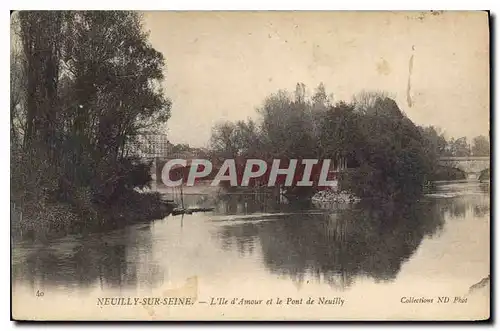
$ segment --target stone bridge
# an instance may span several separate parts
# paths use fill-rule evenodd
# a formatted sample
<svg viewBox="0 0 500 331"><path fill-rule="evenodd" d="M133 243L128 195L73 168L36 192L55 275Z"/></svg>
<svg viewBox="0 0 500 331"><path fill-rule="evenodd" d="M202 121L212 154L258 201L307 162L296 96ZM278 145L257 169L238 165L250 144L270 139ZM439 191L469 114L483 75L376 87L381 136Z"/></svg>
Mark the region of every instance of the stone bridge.
<svg viewBox="0 0 500 331"><path fill-rule="evenodd" d="M439 160L439 164L445 166L456 168L464 172L468 179L478 179L481 172L485 170L490 168L490 156L467 156L465 157L441 157Z"/></svg>
<svg viewBox="0 0 500 331"><path fill-rule="evenodd" d="M478 179L482 171L490 168L490 156L468 156L466 157L442 157L438 160L440 165L459 169L465 173L468 179ZM161 175L162 169L164 165L169 158L164 158L158 157L153 159L152 171L153 179L156 183L161 183ZM179 157L171 157L174 158L181 158Z"/></svg>

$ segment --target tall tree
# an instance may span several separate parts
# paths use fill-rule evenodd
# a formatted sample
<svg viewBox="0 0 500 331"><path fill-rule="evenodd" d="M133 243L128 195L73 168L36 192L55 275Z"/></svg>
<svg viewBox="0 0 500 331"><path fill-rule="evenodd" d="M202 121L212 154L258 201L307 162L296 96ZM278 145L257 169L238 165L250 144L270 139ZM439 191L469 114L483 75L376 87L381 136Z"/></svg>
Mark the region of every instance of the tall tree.
<svg viewBox="0 0 500 331"><path fill-rule="evenodd" d="M490 154L490 146L489 139L485 136L481 135L474 138L473 137L473 141L471 149L472 155L477 156L489 156Z"/></svg>
<svg viewBox="0 0 500 331"><path fill-rule="evenodd" d="M422 192L423 186L432 171L432 165L426 153L426 143L420 131L401 111L394 100L380 95L368 103L355 107L359 116L352 123L352 131L359 133L350 137L350 144L355 144L354 151L358 166L342 176L340 186L353 192L360 197L405 198L417 196Z"/></svg>
<svg viewBox="0 0 500 331"><path fill-rule="evenodd" d="M60 193L66 198L75 197L75 193L81 189L89 190L103 201L113 198L124 185L133 165L126 153L128 143L144 131L154 131L167 121L170 115L170 101L164 97L161 85L163 78L164 56L152 47L143 28L141 16L134 12L120 11L46 11L40 12L20 11L17 30L21 46L19 71L24 75L25 86L19 89L24 91L22 105L17 113L25 116L11 116L13 135L22 135L24 143L22 165L19 169L36 167L30 160L30 153L37 153L36 160L47 159L57 178Z"/></svg>
<svg viewBox="0 0 500 331"><path fill-rule="evenodd" d="M26 75L27 92L26 99L26 120L25 145L29 147L34 139L44 144L39 147L45 147L45 151L50 160L55 161L56 139L58 103L57 92L60 68L61 48L63 40L62 27L63 14L57 11L39 12L21 11L19 14L20 34L24 55L24 71Z"/></svg>
<svg viewBox="0 0 500 331"><path fill-rule="evenodd" d="M452 156L461 157L469 156L471 152L470 146L467 141L467 137L463 137L456 139L456 140L452 138L449 142L449 149Z"/></svg>
<svg viewBox="0 0 500 331"><path fill-rule="evenodd" d="M210 146L213 153L215 157L226 158L234 158L239 155L239 147L237 142L236 131L236 126L234 123L226 121L217 123L212 129L210 141Z"/></svg>
<svg viewBox="0 0 500 331"><path fill-rule="evenodd" d="M317 156L316 139L314 136L313 124L308 100L304 99L304 88L302 84L297 84L297 94L294 100L286 91L279 91L265 99L263 106L259 110L262 120L262 140L265 145L265 150L268 151L270 156L276 158L284 158L313 157Z"/></svg>

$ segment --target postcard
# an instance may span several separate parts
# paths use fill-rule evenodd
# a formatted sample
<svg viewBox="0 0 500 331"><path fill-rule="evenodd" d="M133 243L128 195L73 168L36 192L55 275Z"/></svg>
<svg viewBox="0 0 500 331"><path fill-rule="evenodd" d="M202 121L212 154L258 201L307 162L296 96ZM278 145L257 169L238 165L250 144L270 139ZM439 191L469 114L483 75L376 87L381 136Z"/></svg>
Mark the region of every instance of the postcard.
<svg viewBox="0 0 500 331"><path fill-rule="evenodd" d="M11 178L10 208L11 230L12 319L20 321L380 321L473 321L490 319L490 217L490 49L489 12L482 11L16 11L11 18L10 142Z"/></svg>

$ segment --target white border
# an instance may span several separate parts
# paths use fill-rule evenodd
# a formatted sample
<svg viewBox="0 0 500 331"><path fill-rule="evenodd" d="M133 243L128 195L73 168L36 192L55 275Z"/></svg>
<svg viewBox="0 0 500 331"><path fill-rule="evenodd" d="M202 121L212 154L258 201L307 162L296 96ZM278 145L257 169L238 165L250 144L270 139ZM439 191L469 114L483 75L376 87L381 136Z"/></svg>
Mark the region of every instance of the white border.
<svg viewBox="0 0 500 331"><path fill-rule="evenodd" d="M197 0L179 0L159 1L147 0L138 2L133 0L111 1L102 1L92 0L71 3L66 0L37 1L33 0L21 0L11 2L9 9L23 10L44 9L50 10L59 9L118 9L141 10L432 10L484 10L493 8L496 1L492 0L458 1L448 0L447 1L423 0L413 2L405 1L389 1L385 0L375 1L352 0L340 2L330 2L322 0L309 0L305 1L285 0L280 1L274 0L233 1L225 0L213 0L209 1Z"/></svg>
<svg viewBox="0 0 500 331"><path fill-rule="evenodd" d="M369 1L351 0L334 3L323 0L282 1L262 0L244 1L214 0L208 1L168 0L163 2L148 0L125 0L115 1L89 0L70 3L66 0L39 1L35 0L20 0L0 3L3 8L0 15L2 45L8 45L10 38L10 17L8 10L44 9L48 10L61 9L121 9L144 10L430 10L491 10L493 15L500 12L498 8L500 1L489 0L460 1L456 0L447 1L423 0L412 2L379 0L375 1ZM10 151L9 142L9 78L10 73L9 60L9 47L3 47L1 53L2 83L3 87L1 90L4 107L0 113L1 137L0 143L1 149L1 172L4 176L4 183L10 183L9 166ZM1 190L1 210L5 212L1 223L4 247L1 251L2 262L1 266L10 266L10 247L6 247L10 239L10 229L8 197L10 194L9 185L2 185ZM10 274L5 272L1 274L2 279L1 286L2 291L0 296L2 300L1 330L14 328L15 324L9 321L10 317ZM91 325L79 326L80 329L104 330L106 328L127 328L136 330L148 327L148 325L140 325L134 324L122 325ZM25 325L24 329L29 329L41 327L55 330L56 326L40 325ZM422 324L415 327L429 329L446 327L443 325L434 325ZM494 238L498 238L500 224L495 227ZM343 324L332 326L341 329L353 326ZM204 325L215 330L219 329L222 325ZM494 156L498 151L498 139L495 139L495 147ZM308 328L312 326L300 324L294 327ZM498 95L498 84L491 93ZM494 59L498 68L498 51ZM64 329L70 325L58 325L57 327ZM495 119L495 128L498 126L498 115ZM188 329L198 327L198 325L188 325ZM500 219L495 211L494 220ZM238 325L242 328L252 327L247 325ZM378 325L379 328L385 328L389 325ZM497 175L498 167L495 167L495 179ZM390 326L400 328L408 325ZM178 325L163 325L170 328ZM265 325L257 325L266 328L271 326ZM496 194L495 205L499 198ZM494 254L497 258L495 262L498 262L498 254ZM279 325L284 328L291 325ZM496 299L494 306L499 306ZM497 41L498 30L494 41ZM362 326L354 324L354 328ZM456 325L449 325L451 329Z"/></svg>

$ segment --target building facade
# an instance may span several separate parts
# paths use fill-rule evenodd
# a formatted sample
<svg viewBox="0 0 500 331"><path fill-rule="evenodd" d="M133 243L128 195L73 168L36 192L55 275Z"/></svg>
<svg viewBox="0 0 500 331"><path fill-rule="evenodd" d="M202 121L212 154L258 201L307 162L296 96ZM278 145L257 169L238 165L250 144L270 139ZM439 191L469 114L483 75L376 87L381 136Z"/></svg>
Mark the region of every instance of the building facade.
<svg viewBox="0 0 500 331"><path fill-rule="evenodd" d="M129 155L132 155L143 158L168 157L171 153L173 145L169 141L166 134L145 134L136 136L136 138L131 141L129 149Z"/></svg>

